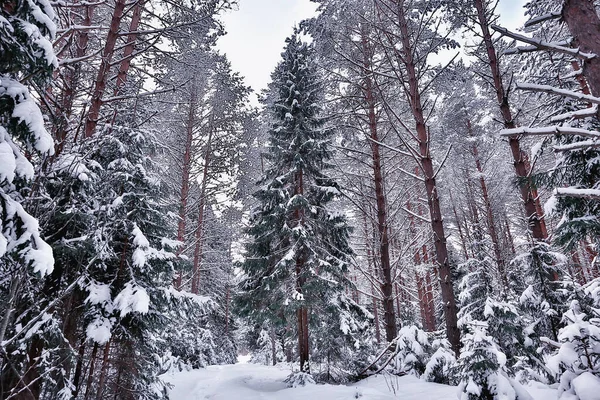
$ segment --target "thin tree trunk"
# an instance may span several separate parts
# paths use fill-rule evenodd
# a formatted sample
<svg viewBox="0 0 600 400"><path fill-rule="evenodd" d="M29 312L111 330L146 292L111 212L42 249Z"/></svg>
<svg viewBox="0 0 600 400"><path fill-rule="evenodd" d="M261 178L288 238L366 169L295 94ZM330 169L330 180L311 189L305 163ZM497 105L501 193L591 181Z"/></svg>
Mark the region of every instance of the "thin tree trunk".
<svg viewBox="0 0 600 400"><path fill-rule="evenodd" d="M505 211L504 217L506 237L511 250L513 257L516 253L515 247L514 243L514 240L511 231L510 222L508 216Z"/></svg>
<svg viewBox="0 0 600 400"><path fill-rule="evenodd" d="M98 348L98 343L94 343L94 344L90 359L90 368L88 373L88 377L86 385L86 389L85 393L84 400L88 400L92 389L91 388L93 383L94 377L96 357Z"/></svg>
<svg viewBox="0 0 600 400"><path fill-rule="evenodd" d="M307 307L303 306L297 310L298 340L300 363L300 371L308 374L310 370L309 363L308 318ZM303 249L300 249L296 257L296 289L298 293L302 293L305 280L305 270ZM303 175L302 168L295 175L295 180L294 195L298 195L302 196L304 194ZM304 225L304 212L299 208L295 211L296 223L300 226Z"/></svg>
<svg viewBox="0 0 600 400"><path fill-rule="evenodd" d="M179 214L177 236L177 240L183 244L185 240L186 220L187 204L189 196L189 186L191 163L191 156L194 128L196 121L197 91L195 86L192 84L190 95L189 109L186 124L186 133L183 159L181 187L180 191ZM176 278L175 287L180 291L182 284L182 271L179 271ZM178 255L180 255L183 247L178 250Z"/></svg>
<svg viewBox="0 0 600 400"><path fill-rule="evenodd" d="M99 380L98 384L98 388L96 392L96 400L102 400L104 392L105 382L107 372L109 364L109 356L111 345L111 339L105 345L103 355L103 360Z"/></svg>
<svg viewBox="0 0 600 400"><path fill-rule="evenodd" d="M372 155L372 164L373 168L377 214L377 225L379 236L379 253L383 282L382 286L384 317L386 335L386 341L391 342L397 335L396 316L395 314L393 296L393 285L391 269L389 241L385 193L383 183L382 164L381 159L375 107L376 103L373 88L373 84L371 76L368 46L365 35L362 35L362 41L364 56L365 89L364 93L367 109L369 129L371 141L370 144Z"/></svg>
<svg viewBox="0 0 600 400"><path fill-rule="evenodd" d="M64 88L62 94L61 111L59 116L60 120L56 127L55 134L56 143L55 158L61 153L64 148L69 130L69 121L72 115L74 101L79 85L81 74L82 63L77 62L70 68L65 68ZM89 40L89 29L86 28L91 26L95 6L91 5L84 5L84 16L81 24L83 28L77 32L77 38L75 46L74 58L77 59L84 57L87 52Z"/></svg>
<svg viewBox="0 0 600 400"><path fill-rule="evenodd" d="M461 245L465 259L468 259L469 257L467 249L467 246L463 232L460 219L459 219L455 204L451 192L449 194L453 212L455 218L458 231L460 240L461 240Z"/></svg>
<svg viewBox="0 0 600 400"><path fill-rule="evenodd" d="M492 243L498 269L503 287L503 293L508 289L508 281L505 262L500 245L500 241L497 233L495 220L487 185L484 175L483 168L479 156L478 147L474 141L472 144L472 151L479 177L480 186L486 211L488 230ZM471 121L467 118L467 127L468 133L470 138L474 137Z"/></svg>
<svg viewBox="0 0 600 400"><path fill-rule="evenodd" d="M73 385L75 389L73 392L72 399L76 399L78 396L80 388L80 383L82 372L85 353L85 339L83 339L79 347L78 355L73 382Z"/></svg>
<svg viewBox="0 0 600 400"><path fill-rule="evenodd" d="M85 137L91 137L94 133L97 125L102 103L102 97L105 91L112 59L119 34L119 28L123 17L123 13L126 4L126 0L116 0L111 22L106 41L103 51L100 65L96 79L85 124Z"/></svg>
<svg viewBox="0 0 600 400"><path fill-rule="evenodd" d="M115 94L118 94L120 89L122 88L126 81L128 72L131 64L133 51L134 51L138 35L139 25L141 20L142 14L146 0L138 0L134 6L129 29L129 33L127 37L127 43L124 49L122 59L119 66L116 82Z"/></svg>
<svg viewBox="0 0 600 400"><path fill-rule="evenodd" d="M209 134L205 154L202 177L199 203L198 210L198 220L195 235L195 243L194 258L192 274L192 293L199 294L200 267L202 256L203 241L204 219L205 204L206 190L208 178L208 171L210 162L211 150L211 144L213 132L213 117L211 113L209 128Z"/></svg>

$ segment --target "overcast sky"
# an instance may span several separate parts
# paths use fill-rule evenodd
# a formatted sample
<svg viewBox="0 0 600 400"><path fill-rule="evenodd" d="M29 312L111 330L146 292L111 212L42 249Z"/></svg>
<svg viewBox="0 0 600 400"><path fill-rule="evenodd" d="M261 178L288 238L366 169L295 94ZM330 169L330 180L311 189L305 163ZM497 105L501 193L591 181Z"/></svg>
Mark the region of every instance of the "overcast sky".
<svg viewBox="0 0 600 400"><path fill-rule="evenodd" d="M292 33L293 26L302 20L315 14L316 5L308 0L238 0L239 4L237 11L230 12L222 18L228 34L219 40L218 48L227 55L234 70L240 72L245 78L246 84L251 86L257 92L266 87L270 79L270 75L279 60L284 44L285 38ZM525 20L522 7L526 0L501 0L498 11L501 16L501 23L510 29L514 29L522 25Z"/></svg>

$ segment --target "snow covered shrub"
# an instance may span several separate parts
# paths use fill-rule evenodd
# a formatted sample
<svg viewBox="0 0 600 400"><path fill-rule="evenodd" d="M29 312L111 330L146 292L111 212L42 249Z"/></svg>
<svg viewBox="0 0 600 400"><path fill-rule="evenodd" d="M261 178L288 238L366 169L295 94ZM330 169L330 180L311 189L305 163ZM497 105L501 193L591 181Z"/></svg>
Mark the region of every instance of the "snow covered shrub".
<svg viewBox="0 0 600 400"><path fill-rule="evenodd" d="M291 388L306 386L308 384L314 385L316 383L311 374L303 372L298 371L292 373L285 379L285 383Z"/></svg>
<svg viewBox="0 0 600 400"><path fill-rule="evenodd" d="M493 272L492 261L488 258L484 258L483 260L471 259L460 265L458 269L466 272L459 284L459 294L458 298L460 305L460 309L458 315L458 326L463 330L469 330L468 325L471 320L481 321L485 318L483 314L487 297L492 295L493 281L492 270Z"/></svg>
<svg viewBox="0 0 600 400"><path fill-rule="evenodd" d="M532 379L548 383L553 381L553 374L545 365L541 355L538 351L541 344L538 337L529 337L534 334L534 330L525 323L515 303L497 301L491 298L487 298L484 314L488 335L494 338L499 348L505 355L507 360L506 367L511 376L518 376L520 381L524 382Z"/></svg>
<svg viewBox="0 0 600 400"><path fill-rule="evenodd" d="M455 355L446 339L434 341L432 346L435 351L427 363L422 377L425 381L443 384L452 385L456 383L456 360Z"/></svg>
<svg viewBox="0 0 600 400"><path fill-rule="evenodd" d="M546 243L538 242L530 249L514 258L510 263L512 271L519 271L512 280L517 282L515 288L524 287L519 299L521 311L530 323L535 323L535 332L540 336L544 336L556 339L560 322L560 316L564 311L566 296L562 289L563 283L560 279L564 274L563 268L566 263L566 257L562 254L555 251Z"/></svg>
<svg viewBox="0 0 600 400"><path fill-rule="evenodd" d="M558 353L549 360L549 366L560 376L559 391L559 398L573 400L589 400L598 398L600 391L600 279L596 279L574 294L576 299L572 300L569 309L563 315L562 321L565 325L559 332L558 339L561 344Z"/></svg>
<svg viewBox="0 0 600 400"><path fill-rule="evenodd" d="M282 331L277 334L274 329L266 324L261 325L256 325L253 329L249 329L244 338L247 347L251 354L250 362L253 363L267 365L273 365L286 360L285 350L294 345L291 341L289 335Z"/></svg>
<svg viewBox="0 0 600 400"><path fill-rule="evenodd" d="M396 373L406 373L420 377L425 370L427 361L431 352L431 346L426 332L413 325L414 326L406 326L401 329L398 336L395 340L396 348L395 352L394 369Z"/></svg>
<svg viewBox="0 0 600 400"><path fill-rule="evenodd" d="M472 333L467 334L462 338L463 349L458 361L458 366L460 375L459 396L460 400L532 400L531 396L527 392L518 382L508 377L506 373L506 356L500 351L492 338L486 334L482 328L474 328Z"/></svg>

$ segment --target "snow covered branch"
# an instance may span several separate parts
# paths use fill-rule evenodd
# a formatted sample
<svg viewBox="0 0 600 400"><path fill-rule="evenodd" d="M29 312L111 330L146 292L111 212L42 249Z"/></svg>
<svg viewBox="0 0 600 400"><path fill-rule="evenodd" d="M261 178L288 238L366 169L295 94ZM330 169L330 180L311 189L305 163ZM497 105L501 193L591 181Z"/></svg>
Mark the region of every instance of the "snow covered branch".
<svg viewBox="0 0 600 400"><path fill-rule="evenodd" d="M548 42L543 41L531 38L512 32L505 28L493 24L491 28L500 33L501 35L509 37L521 42L526 43L540 50L547 50L561 53L573 56L585 60L590 60L596 56L595 54L582 52L577 48L569 48L556 43ZM526 51L532 51L531 49Z"/></svg>
<svg viewBox="0 0 600 400"><path fill-rule="evenodd" d="M517 83L516 85L517 89L530 91L537 92L541 92L559 95L566 97L571 98L578 100L584 101L595 104L600 104L600 98L594 96L568 90L558 88L547 85L542 85L527 83Z"/></svg>
<svg viewBox="0 0 600 400"><path fill-rule="evenodd" d="M510 129L504 129L500 131L500 136L508 137L517 135L536 136L542 136L558 134L569 135L577 135L585 137L600 138L600 132L591 131L579 128L558 126L547 126L549 127L530 128L526 127L522 127Z"/></svg>
<svg viewBox="0 0 600 400"><path fill-rule="evenodd" d="M596 189L589 189L567 188L557 188L555 192L556 196L569 197L573 197L590 199L595 200L600 200L600 190Z"/></svg>
<svg viewBox="0 0 600 400"><path fill-rule="evenodd" d="M549 20L555 19L559 19L562 15L561 12L557 11L549 13L533 18L529 20L524 23L524 27L530 27Z"/></svg>
<svg viewBox="0 0 600 400"><path fill-rule="evenodd" d="M551 122L558 122L570 119L578 119L595 116L598 112L598 106L594 105L593 107L583 109L575 111L565 113L557 115L551 118Z"/></svg>

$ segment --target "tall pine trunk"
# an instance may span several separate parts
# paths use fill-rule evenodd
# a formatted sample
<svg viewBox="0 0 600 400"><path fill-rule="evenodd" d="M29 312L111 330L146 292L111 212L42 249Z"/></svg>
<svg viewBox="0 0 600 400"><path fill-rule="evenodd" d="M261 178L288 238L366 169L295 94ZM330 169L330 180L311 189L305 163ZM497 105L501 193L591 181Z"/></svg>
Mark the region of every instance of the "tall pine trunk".
<svg viewBox="0 0 600 400"><path fill-rule="evenodd" d="M393 283L390 258L389 234L387 217L385 193L383 182L382 165L379 142L375 104L374 90L371 75L371 66L368 55L369 53L365 35L363 33L362 38L362 42L364 57L364 72L365 76L364 87L364 93L367 109L370 138L370 144L372 155L372 162L374 181L376 202L377 218L377 223L380 263L383 281L382 286L384 317L386 336L386 341L391 342L397 335L396 317L394 305L393 290Z"/></svg>
<svg viewBox="0 0 600 400"><path fill-rule="evenodd" d="M457 355L460 351L460 334L457 324L457 310L448 255L446 236L443 223L435 176L435 172L430 152L430 137L426 126L419 87L418 75L414 58L414 46L411 42L411 36L405 13L404 0L400 0L397 4L397 12L398 24L403 51L402 61L406 69L405 73L408 80L408 87L409 101L416 126L416 133L419 149L419 166L423 172L432 228L434 236L434 244L442 297L447 336L452 348Z"/></svg>
<svg viewBox="0 0 600 400"><path fill-rule="evenodd" d="M177 234L177 239L182 245L185 241L186 220L187 206L189 195L189 191L191 163L191 158L193 138L194 129L196 121L197 91L195 85L191 86L189 108L185 127L186 131L183 159L179 206L179 216ZM176 278L175 287L180 291L182 284L182 271L179 271ZM177 251L179 256L183 250L183 246Z"/></svg>
<svg viewBox="0 0 600 400"><path fill-rule="evenodd" d="M532 236L535 240L545 240L547 237L543 216L539 214L536 205L537 197L534 193L534 188L529 175L529 170L526 165L526 158L525 153L521 150L519 136L511 136L509 139L509 144L514 163L515 170L520 184L520 191L524 206L527 220ZM477 16L485 46L494 86L499 107L505 129L514 129L516 126L509 104L508 95L505 90L502 79L499 62L496 51L489 28L489 21L487 15L484 0L474 0L474 4L477 11Z"/></svg>
<svg viewBox="0 0 600 400"><path fill-rule="evenodd" d="M506 271L506 267L497 231L496 224L488 189L479 155L479 151L476 143L474 141L471 147L475 162L479 178L479 183L485 207L487 220L488 232L492 241L492 245L496 260L496 262L504 291L508 290L508 279ZM467 128L469 137L474 137L471 121L467 119Z"/></svg>
<svg viewBox="0 0 600 400"><path fill-rule="evenodd" d="M195 241L194 258L192 276L192 286L191 291L195 294L199 294L200 268L202 258L204 221L206 189L208 178L208 170L210 162L211 150L211 144L213 132L213 118L211 113L209 128L209 134L206 148L202 175L200 195L198 210L198 218L195 236Z"/></svg>

